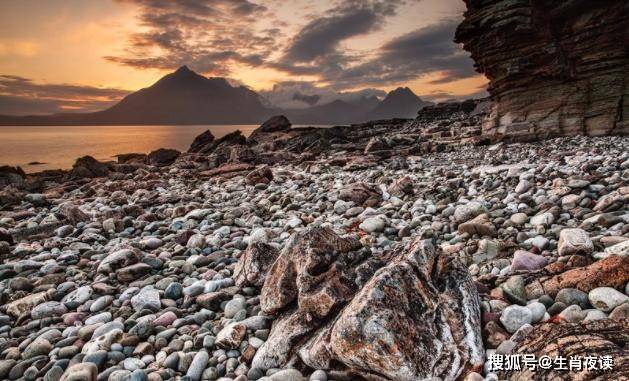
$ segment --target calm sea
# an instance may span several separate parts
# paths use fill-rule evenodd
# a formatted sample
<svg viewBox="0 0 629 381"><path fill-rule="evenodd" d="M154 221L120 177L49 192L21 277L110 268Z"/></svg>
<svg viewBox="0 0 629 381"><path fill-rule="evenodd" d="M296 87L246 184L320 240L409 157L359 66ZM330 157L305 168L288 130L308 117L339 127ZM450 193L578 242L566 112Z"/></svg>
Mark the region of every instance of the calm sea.
<svg viewBox="0 0 629 381"><path fill-rule="evenodd" d="M167 126L158 125L154 126L0 126L0 165L19 165L27 172L35 172L47 169L70 169L76 158L89 155L103 161L114 160L115 155L123 153L147 153L158 148L172 148L184 151L188 149L194 138L202 132L209 129L215 137L219 138L233 131L240 130L247 137L259 126L255 125ZM45 164L32 165L31 162L40 162Z"/></svg>

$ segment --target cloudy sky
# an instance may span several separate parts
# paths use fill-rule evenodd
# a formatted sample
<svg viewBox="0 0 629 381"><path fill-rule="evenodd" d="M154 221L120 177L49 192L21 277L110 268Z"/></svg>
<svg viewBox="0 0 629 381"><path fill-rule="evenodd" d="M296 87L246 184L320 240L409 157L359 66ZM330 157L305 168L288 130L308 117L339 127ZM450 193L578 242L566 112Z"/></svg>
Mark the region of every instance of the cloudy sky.
<svg viewBox="0 0 629 381"><path fill-rule="evenodd" d="M467 53L451 41L465 6L462 0L83 0L1 0L0 5L0 114L24 114L98 110L112 104L127 93L150 85L162 76L184 64L204 75L225 77L256 90L275 103L287 107L297 107L360 94L382 94L399 86L407 86L424 98L435 100L476 96L483 93L487 79L476 74Z"/></svg>

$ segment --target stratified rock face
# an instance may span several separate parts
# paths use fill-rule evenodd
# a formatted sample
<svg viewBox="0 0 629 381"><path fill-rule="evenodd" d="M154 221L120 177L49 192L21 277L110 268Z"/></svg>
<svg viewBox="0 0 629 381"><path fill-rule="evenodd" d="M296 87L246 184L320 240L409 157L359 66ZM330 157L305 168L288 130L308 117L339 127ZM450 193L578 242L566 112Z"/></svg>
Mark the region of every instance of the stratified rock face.
<svg viewBox="0 0 629 381"><path fill-rule="evenodd" d="M279 314L267 341L255 355L251 366L263 369L303 364L313 369L332 369L369 380L389 380L408 381L438 377L443 380L454 380L467 371L484 363L484 353L480 331L480 305L475 286L468 272L458 260L448 257L429 243L419 239L378 256L365 255L358 249L360 243L352 238L341 238L328 228L311 228L293 235L268 273L261 295L261 307L264 312Z"/></svg>
<svg viewBox="0 0 629 381"><path fill-rule="evenodd" d="M489 90L494 102L492 111L483 124L483 135L495 140L529 140L552 136L627 134L629 130L629 57L627 46L629 39L629 2L609 0L466 0L467 10L464 20L457 30L456 41L464 44L464 48L471 52L478 71L485 74L490 81Z"/></svg>
<svg viewBox="0 0 629 381"><path fill-rule="evenodd" d="M580 371L567 371L552 367L545 369L532 370L523 366L521 370L504 372L500 378L514 381L539 380L618 380L626 378L629 361L625 347L629 337L629 321L625 319L620 321L615 321L611 319L602 319L580 324L563 323L559 324L547 323L538 327L518 343L514 353L521 355L533 355L538 359L543 356L549 356L553 359L560 357L567 358L583 358L592 357L597 358L607 356L613 359L613 368L603 371L592 371L584 368Z"/></svg>

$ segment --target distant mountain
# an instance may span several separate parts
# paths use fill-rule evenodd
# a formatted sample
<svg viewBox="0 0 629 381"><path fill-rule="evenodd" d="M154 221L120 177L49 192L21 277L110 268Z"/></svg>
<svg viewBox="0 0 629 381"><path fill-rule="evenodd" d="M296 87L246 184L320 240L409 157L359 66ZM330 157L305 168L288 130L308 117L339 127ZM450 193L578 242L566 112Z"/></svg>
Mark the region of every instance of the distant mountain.
<svg viewBox="0 0 629 381"><path fill-rule="evenodd" d="M225 78L207 78L192 71L187 66L183 66L176 71L165 76L151 86L128 95L115 105L105 110L92 113L71 113L50 115L16 116L0 116L0 125L141 125L162 124L166 125L207 124L260 124L274 114L284 114L295 124L327 125L359 123L371 120L398 118L414 118L422 107L431 103L423 101L408 88L399 88L391 92L381 101L375 96L361 98L354 101L337 100L324 104L302 109L283 110L264 104L260 95L244 86L232 86Z"/></svg>
<svg viewBox="0 0 629 381"><path fill-rule="evenodd" d="M365 116L365 120L373 120L399 118L414 118L420 109L428 105L432 105L432 102L424 101L415 94L407 87L400 87L388 93L384 99Z"/></svg>
<svg viewBox="0 0 629 381"><path fill-rule="evenodd" d="M174 72L165 76L151 86L128 95L111 108L99 112L80 114L61 114L46 116L4 117L0 118L0 124L48 124L57 125L61 124L98 125L197 124L256 124L261 123L277 111L263 106L259 94L243 86L233 87L223 78L207 78L192 71L184 65Z"/></svg>
<svg viewBox="0 0 629 381"><path fill-rule="evenodd" d="M348 124L362 122L364 117L367 112L377 106L380 102L377 97L363 97L355 101L335 100L326 104L311 107L303 109L298 109L284 110L283 113L295 124L331 125L336 124Z"/></svg>

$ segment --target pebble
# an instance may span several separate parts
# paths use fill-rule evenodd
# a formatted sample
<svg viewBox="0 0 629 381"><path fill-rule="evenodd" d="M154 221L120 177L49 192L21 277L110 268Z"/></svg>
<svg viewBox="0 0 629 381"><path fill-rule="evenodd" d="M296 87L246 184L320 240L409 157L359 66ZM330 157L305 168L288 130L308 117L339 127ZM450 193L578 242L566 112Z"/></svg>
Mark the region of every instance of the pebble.
<svg viewBox="0 0 629 381"><path fill-rule="evenodd" d="M600 287L594 289L589 292L588 298L592 306L601 311L605 312L609 312L618 306L625 303L629 302L629 297L613 288L607 287Z"/></svg>
<svg viewBox="0 0 629 381"><path fill-rule="evenodd" d="M505 308L500 317L500 321L508 332L513 333L517 331L521 327L526 324L531 324L533 316L531 310L525 307L520 306L516 305L512 305L506 308Z"/></svg>

